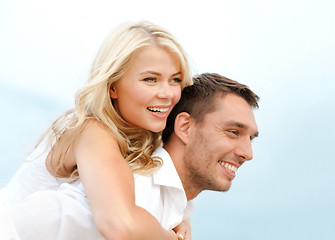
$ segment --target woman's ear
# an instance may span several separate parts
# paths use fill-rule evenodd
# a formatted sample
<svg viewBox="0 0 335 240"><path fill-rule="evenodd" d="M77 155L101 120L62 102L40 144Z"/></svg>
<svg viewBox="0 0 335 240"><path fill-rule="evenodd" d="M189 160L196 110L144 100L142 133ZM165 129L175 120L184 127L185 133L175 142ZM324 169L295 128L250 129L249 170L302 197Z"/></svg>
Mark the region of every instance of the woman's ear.
<svg viewBox="0 0 335 240"><path fill-rule="evenodd" d="M111 86L110 91L109 89L110 97L110 98L115 99L117 99L118 98L117 93L114 86Z"/></svg>
<svg viewBox="0 0 335 240"><path fill-rule="evenodd" d="M190 131L191 129L191 125L193 121L189 113L185 112L181 112L176 116L175 121L174 130L177 137L185 144L187 144L189 140Z"/></svg>

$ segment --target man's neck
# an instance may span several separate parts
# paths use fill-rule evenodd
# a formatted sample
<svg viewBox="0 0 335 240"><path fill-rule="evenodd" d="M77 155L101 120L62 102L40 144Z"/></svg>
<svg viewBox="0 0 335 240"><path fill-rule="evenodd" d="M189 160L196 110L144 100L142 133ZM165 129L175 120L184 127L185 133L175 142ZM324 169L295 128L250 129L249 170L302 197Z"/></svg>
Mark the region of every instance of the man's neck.
<svg viewBox="0 0 335 240"><path fill-rule="evenodd" d="M171 144L164 144L163 148L168 152L171 158L176 169L183 186L187 199L187 200L191 200L195 198L200 192L192 182L187 173L187 169L185 168L184 159L184 149L182 145L178 143L174 144L169 143Z"/></svg>

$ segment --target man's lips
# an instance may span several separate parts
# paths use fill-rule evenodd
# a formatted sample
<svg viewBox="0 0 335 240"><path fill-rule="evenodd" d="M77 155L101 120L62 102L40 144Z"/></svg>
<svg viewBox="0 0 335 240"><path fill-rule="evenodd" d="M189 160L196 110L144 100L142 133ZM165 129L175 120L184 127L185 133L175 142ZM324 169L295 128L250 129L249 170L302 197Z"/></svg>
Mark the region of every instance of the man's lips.
<svg viewBox="0 0 335 240"><path fill-rule="evenodd" d="M235 164L219 160L219 163L223 168L227 174L228 175L233 178L235 177L235 172L236 172L238 168L239 167L235 165Z"/></svg>

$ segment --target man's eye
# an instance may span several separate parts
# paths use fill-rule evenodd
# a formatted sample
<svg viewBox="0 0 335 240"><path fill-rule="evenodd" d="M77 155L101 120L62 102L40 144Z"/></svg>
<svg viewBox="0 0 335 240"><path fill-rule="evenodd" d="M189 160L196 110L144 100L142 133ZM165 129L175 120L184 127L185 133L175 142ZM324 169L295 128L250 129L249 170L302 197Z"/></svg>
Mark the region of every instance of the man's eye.
<svg viewBox="0 0 335 240"><path fill-rule="evenodd" d="M235 130L231 130L227 131L237 136L239 135L239 131Z"/></svg>

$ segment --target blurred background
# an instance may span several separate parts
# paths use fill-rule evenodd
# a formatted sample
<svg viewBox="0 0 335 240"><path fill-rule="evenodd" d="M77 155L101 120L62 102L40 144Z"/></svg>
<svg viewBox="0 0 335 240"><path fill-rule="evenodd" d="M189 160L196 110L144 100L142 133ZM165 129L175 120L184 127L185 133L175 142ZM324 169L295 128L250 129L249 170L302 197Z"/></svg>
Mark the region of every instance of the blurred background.
<svg viewBox="0 0 335 240"><path fill-rule="evenodd" d="M73 107L75 93L87 78L91 62L104 39L114 27L125 21L149 20L163 26L176 36L189 54L192 64L193 73L216 72L247 85L261 97L260 109L255 111L261 136L254 141L254 160L245 164L238 172L230 191L223 193L205 191L198 196L192 222L193 239L268 240L297 240L328 240L335 239L334 219L335 209L335 159L334 155L335 143L335 72L334 61L335 53L334 2L325 0L216 0L198 1L176 0L164 1L144 0L140 1L78 0L11 0L0 0L0 7L0 188L5 185L41 135L60 114Z"/></svg>

